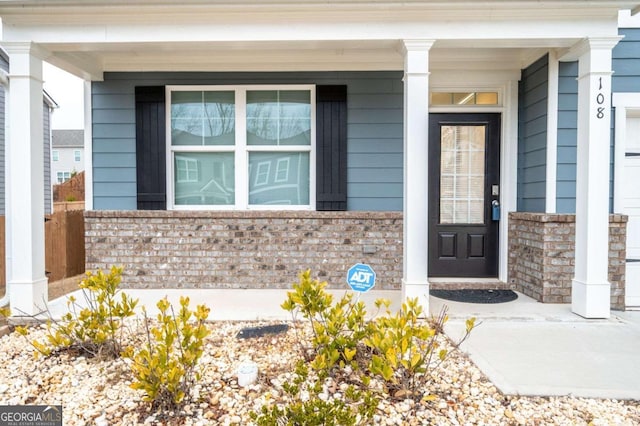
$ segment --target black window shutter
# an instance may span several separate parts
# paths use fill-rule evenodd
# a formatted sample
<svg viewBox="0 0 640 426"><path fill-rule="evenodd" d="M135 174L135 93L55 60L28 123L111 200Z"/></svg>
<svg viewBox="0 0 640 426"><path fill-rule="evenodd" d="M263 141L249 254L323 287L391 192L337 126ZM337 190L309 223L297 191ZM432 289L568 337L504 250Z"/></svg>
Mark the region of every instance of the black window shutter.
<svg viewBox="0 0 640 426"><path fill-rule="evenodd" d="M347 209L347 86L341 85L316 86L316 209L320 211L343 211Z"/></svg>
<svg viewBox="0 0 640 426"><path fill-rule="evenodd" d="M165 86L154 86L152 87L135 87L136 115L136 158L137 180L137 210L166 210L166 167Z"/></svg>

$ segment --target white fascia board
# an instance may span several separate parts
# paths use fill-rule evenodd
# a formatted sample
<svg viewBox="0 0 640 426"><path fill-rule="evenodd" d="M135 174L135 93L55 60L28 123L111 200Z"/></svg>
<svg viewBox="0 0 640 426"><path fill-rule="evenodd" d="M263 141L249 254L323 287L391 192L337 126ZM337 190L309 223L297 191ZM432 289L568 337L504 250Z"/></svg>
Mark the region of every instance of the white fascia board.
<svg viewBox="0 0 640 426"><path fill-rule="evenodd" d="M609 19L568 19L530 18L526 20L513 20L439 21L427 18L423 19L409 17L401 20L393 20L382 16L369 20L357 16L322 19L312 16L294 19L278 16L266 23L263 17L251 15L226 19L217 15L207 22L197 22L181 23L176 21L139 24L125 22L89 25L73 25L68 22L45 25L5 25L3 39L9 41L20 41L29 40L36 43L55 44L94 43L98 45L106 43L142 43L203 42L316 41L332 41L426 39L450 40L446 47L457 40L462 48L471 40L491 48L493 43L502 48L501 40L513 40L513 47L519 47L518 41L530 41L528 47L548 47L549 41L599 36L613 35L617 26L617 16Z"/></svg>
<svg viewBox="0 0 640 426"><path fill-rule="evenodd" d="M563 0L513 0L509 1L493 0L478 1L468 0L408 0L400 1L378 0L306 0L302 2L298 0L225 0L221 1L201 0L185 0L178 3L171 0L110 0L106 1L84 0L49 0L21 1L1 0L0 5L0 13L5 16L12 22L48 17L54 19L58 16L71 13L94 17L98 15L114 16L119 15L133 19L142 15L177 15L183 12L209 12L214 13L227 12L244 13L250 11L282 13L280 12L313 13L330 10L340 14L347 12L365 12L381 10L387 13L394 13L407 11L429 13L441 17L477 17L480 11L488 15L508 17L517 16L533 16L550 12L551 16L573 16L577 14L599 16L605 11L609 12L637 7L638 1L622 0L618 1L606 0L595 1Z"/></svg>

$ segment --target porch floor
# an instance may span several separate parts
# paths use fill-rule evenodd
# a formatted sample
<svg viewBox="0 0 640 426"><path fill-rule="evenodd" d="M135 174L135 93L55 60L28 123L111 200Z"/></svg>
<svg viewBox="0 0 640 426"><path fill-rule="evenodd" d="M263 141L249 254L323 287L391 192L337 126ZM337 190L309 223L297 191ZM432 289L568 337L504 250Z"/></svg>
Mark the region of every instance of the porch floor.
<svg viewBox="0 0 640 426"><path fill-rule="evenodd" d="M450 319L445 329L448 335L455 340L463 334L465 319L474 316L480 324L461 348L499 389L507 394L554 396L566 395L622 399L640 399L640 369L637 362L640 351L640 312L625 312L613 311L610 320L586 320L572 313L569 304L542 304L518 292L518 299L512 302L499 304L471 304L448 301L431 297L430 313L437 314L444 305L448 307ZM211 308L210 320L290 320L290 315L279 307L286 297L286 290L218 290L164 289L160 290L125 290L133 297L140 299L140 304L146 306L150 315L155 315L155 302L166 295L171 302L178 302L180 295L190 296L192 307L203 302ZM373 291L361 295L370 312L375 312L372 301L381 297L391 299L393 309L399 306L401 295L399 291ZM49 310L55 318L66 309L66 296L49 302ZM341 296L345 291L333 291L336 295ZM82 294L76 294L76 298L81 299Z"/></svg>

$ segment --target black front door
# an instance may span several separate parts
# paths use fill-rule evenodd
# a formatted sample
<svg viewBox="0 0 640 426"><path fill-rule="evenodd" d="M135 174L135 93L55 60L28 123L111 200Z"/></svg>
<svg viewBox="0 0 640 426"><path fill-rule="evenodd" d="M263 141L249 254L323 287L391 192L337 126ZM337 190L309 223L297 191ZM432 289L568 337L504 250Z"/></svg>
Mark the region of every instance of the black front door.
<svg viewBox="0 0 640 426"><path fill-rule="evenodd" d="M499 201L500 114L480 113L476 114L430 114L429 157L429 275L435 277L498 277L498 217L492 214Z"/></svg>

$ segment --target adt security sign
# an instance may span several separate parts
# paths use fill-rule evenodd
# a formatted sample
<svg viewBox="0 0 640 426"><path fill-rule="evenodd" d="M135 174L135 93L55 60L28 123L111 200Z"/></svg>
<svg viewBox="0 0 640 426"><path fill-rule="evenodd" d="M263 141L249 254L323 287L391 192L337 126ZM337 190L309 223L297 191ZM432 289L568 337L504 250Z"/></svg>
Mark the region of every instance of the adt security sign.
<svg viewBox="0 0 640 426"><path fill-rule="evenodd" d="M353 291L360 292L366 292L374 287L376 275L372 268L369 265L357 263L348 270L347 277L347 282Z"/></svg>

